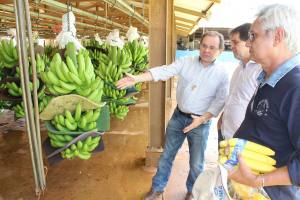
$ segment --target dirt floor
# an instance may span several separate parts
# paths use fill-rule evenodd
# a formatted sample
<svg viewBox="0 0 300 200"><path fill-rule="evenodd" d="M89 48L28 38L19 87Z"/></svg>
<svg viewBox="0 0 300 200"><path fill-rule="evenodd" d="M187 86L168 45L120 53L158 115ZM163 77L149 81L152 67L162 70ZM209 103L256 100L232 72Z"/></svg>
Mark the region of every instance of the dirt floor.
<svg viewBox="0 0 300 200"><path fill-rule="evenodd" d="M111 130L103 136L105 149L101 152L93 154L91 159L84 161L79 159L71 160L65 160L51 167L45 158L44 162L48 171L46 179L47 183L47 189L41 199L50 200L141 200L144 195L149 189L153 173L143 170L148 135L148 111L147 94L142 96L137 105L131 107L127 118L123 121L111 119ZM13 122L12 117L12 113L6 113L0 117L0 200L26 200L37 199L34 193L35 187L27 135L24 131L24 121ZM188 148L186 143L180 151L175 161L174 167L165 194L165 200L183 200L186 192L185 186L185 182L188 170ZM215 148L208 148L207 154L207 166L211 166L215 165ZM215 136L212 136L211 142L207 143L209 147L215 147ZM46 132L42 131L42 139L46 139Z"/></svg>

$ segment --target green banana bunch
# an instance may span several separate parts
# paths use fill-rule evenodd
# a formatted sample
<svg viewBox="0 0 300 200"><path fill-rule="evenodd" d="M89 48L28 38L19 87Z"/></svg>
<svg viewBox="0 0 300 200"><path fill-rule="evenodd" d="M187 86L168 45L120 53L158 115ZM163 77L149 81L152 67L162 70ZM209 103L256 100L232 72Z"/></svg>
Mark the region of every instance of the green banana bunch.
<svg viewBox="0 0 300 200"><path fill-rule="evenodd" d="M46 56L42 56L42 58L38 53L36 56L36 66L37 72L38 74L44 71L45 71L46 65L46 63L49 61L44 61L48 59ZM31 77L33 73L31 62L30 58L28 62L29 70L29 74ZM20 78L20 69L17 65L16 70L16 72L15 77Z"/></svg>
<svg viewBox="0 0 300 200"><path fill-rule="evenodd" d="M139 93L142 89L142 83L139 83L135 84L135 88Z"/></svg>
<svg viewBox="0 0 300 200"><path fill-rule="evenodd" d="M78 66L76 56L77 50L75 44L71 42L69 42L66 46L65 57L69 57L72 61L73 62L75 67L77 68Z"/></svg>
<svg viewBox="0 0 300 200"><path fill-rule="evenodd" d="M25 115L24 107L24 103L22 101L21 103L16 105L12 107L13 112L14 111L16 119L17 118L23 118Z"/></svg>
<svg viewBox="0 0 300 200"><path fill-rule="evenodd" d="M0 59L1 57L0 62L0 69L2 72L2 70L5 66L4 67L4 62L0 54ZM2 77L2 73L1 72L1 77Z"/></svg>
<svg viewBox="0 0 300 200"><path fill-rule="evenodd" d="M87 51L79 51L76 61L76 66L73 60L77 57L69 54L74 51L69 50L66 57L66 64L61 58L59 53L55 54L50 64L49 71L41 72L40 76L43 81L47 86L48 90L55 95L63 95L72 93L78 88L79 88L91 85L92 82L95 81L95 77L94 68L91 61Z"/></svg>
<svg viewBox="0 0 300 200"><path fill-rule="evenodd" d="M91 39L82 41L83 46L86 47L92 48L94 49L99 48L97 49L103 48L103 44L99 45L101 44L94 38Z"/></svg>
<svg viewBox="0 0 300 200"><path fill-rule="evenodd" d="M103 93L106 99L119 99L125 96L126 95L126 91L125 89L123 90L118 90L113 88L107 84L104 84Z"/></svg>
<svg viewBox="0 0 300 200"><path fill-rule="evenodd" d="M115 83L123 77L124 70L123 72L122 68L118 68L112 61L109 61L109 63L106 67L103 63L100 63L98 70L96 72L104 81L109 82L114 84Z"/></svg>
<svg viewBox="0 0 300 200"><path fill-rule="evenodd" d="M0 60L2 61L2 65L7 68L11 68L17 64L18 64L19 57L18 56L17 48L14 46L13 41L12 39L8 40L2 40L0 44Z"/></svg>
<svg viewBox="0 0 300 200"><path fill-rule="evenodd" d="M46 65L44 60L43 57L41 57L38 53L36 56L36 61L37 73L39 73L45 71L45 67Z"/></svg>
<svg viewBox="0 0 300 200"><path fill-rule="evenodd" d="M123 105L118 105L114 102L109 102L109 110L112 115L113 113L115 117L122 120L125 118L129 110L129 108L127 106Z"/></svg>
<svg viewBox="0 0 300 200"><path fill-rule="evenodd" d="M77 104L76 107L74 114L73 112L72 114L69 110L65 110L64 114L59 114L55 115L51 122L56 129L60 131L67 131L65 132L72 131L82 131L86 132L91 131L97 131L97 125L96 120L99 118L100 114L100 108L98 109L92 110L88 110L82 113L81 104Z"/></svg>
<svg viewBox="0 0 300 200"><path fill-rule="evenodd" d="M39 113L41 113L46 107L49 103L53 97L51 96L45 96L47 95L44 96L40 98L38 98L39 102L38 100Z"/></svg>
<svg viewBox="0 0 300 200"><path fill-rule="evenodd" d="M140 73L145 71L149 67L148 64L148 49L141 44L136 40L134 40L134 41L126 43L124 48L131 52L132 58L132 68L136 71Z"/></svg>
<svg viewBox="0 0 300 200"><path fill-rule="evenodd" d="M95 48L96 49L91 50L90 48L89 50L89 54L91 59L95 66L96 66L100 65L98 64L102 62L100 60L101 54L102 54L100 50Z"/></svg>
<svg viewBox="0 0 300 200"><path fill-rule="evenodd" d="M46 96L43 90L43 88L38 94L38 103L39 113L41 113L48 104L53 97L49 96ZM20 104L16 104L16 105L12 107L12 109L15 113L15 117L18 118L23 118L25 115L24 103L22 101Z"/></svg>
<svg viewBox="0 0 300 200"><path fill-rule="evenodd" d="M96 136L94 137L90 136L85 139L86 140L81 141L81 140L76 143L73 144L68 148L61 152L61 156L66 159L72 159L76 157L78 157L81 159L87 160L88 159L91 157L92 151L94 151L97 147L98 146L101 139L101 137L100 136Z"/></svg>
<svg viewBox="0 0 300 200"><path fill-rule="evenodd" d="M73 140L73 136L66 134L59 134L53 133L49 131L48 130L48 134L50 141L51 146L55 148L59 148L63 147L71 141Z"/></svg>
<svg viewBox="0 0 300 200"><path fill-rule="evenodd" d="M89 99L97 103L101 102L102 97L103 93L104 82L98 77L88 85L84 85L80 87L76 88L75 93L76 93Z"/></svg>
<svg viewBox="0 0 300 200"><path fill-rule="evenodd" d="M12 96L17 97L22 96L22 91L21 87L20 87L14 82L7 82L6 85L7 90L8 88L8 93Z"/></svg>
<svg viewBox="0 0 300 200"><path fill-rule="evenodd" d="M17 97L22 96L22 88L19 86L14 82L7 82L6 85L7 90L8 88L8 93L12 96L13 96ZM33 86L32 82L29 82L29 85L30 91L33 91ZM39 81L37 78L37 88L39 88Z"/></svg>
<svg viewBox="0 0 300 200"><path fill-rule="evenodd" d="M97 75L99 75L104 81L114 83L119 80L124 76L124 73L130 72L130 67L132 63L131 61L131 57L126 49L124 49L120 50L119 48L114 46L110 46L108 49L108 55L102 54L104 53L99 53L98 57L99 63L99 65L96 71Z"/></svg>
<svg viewBox="0 0 300 200"><path fill-rule="evenodd" d="M16 72L15 77L20 79L20 72L21 74L19 66L16 67ZM29 67L29 75L32 76L32 69L30 64L28 65Z"/></svg>
<svg viewBox="0 0 300 200"><path fill-rule="evenodd" d="M7 88L6 83L0 83L0 89L6 89Z"/></svg>

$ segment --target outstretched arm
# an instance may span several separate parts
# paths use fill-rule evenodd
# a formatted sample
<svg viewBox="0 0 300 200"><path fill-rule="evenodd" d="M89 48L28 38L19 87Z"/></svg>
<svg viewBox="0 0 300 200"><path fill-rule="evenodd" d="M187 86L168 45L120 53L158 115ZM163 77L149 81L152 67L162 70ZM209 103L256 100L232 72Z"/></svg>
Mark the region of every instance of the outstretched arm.
<svg viewBox="0 0 300 200"><path fill-rule="evenodd" d="M152 74L149 72L145 72L145 73L138 75L127 74L127 76L119 80L116 85L118 89L123 89L127 87L133 86L135 84L140 82L151 81L153 80Z"/></svg>

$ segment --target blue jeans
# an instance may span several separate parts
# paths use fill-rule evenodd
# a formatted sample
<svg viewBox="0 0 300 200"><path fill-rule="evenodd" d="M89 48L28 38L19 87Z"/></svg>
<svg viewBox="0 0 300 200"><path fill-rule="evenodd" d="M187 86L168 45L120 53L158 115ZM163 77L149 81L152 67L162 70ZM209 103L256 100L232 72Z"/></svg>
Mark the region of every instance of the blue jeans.
<svg viewBox="0 0 300 200"><path fill-rule="evenodd" d="M176 108L168 124L166 131L166 138L165 143L164 150L160 158L158 168L156 173L152 180L152 190L158 192L162 192L167 184L170 174L173 162L178 151L182 145L186 137L188 141L190 155L189 164L190 168L187 180L186 185L188 192L191 192L195 181L198 176L203 170L204 158L204 154L206 147L211 121L205 123L192 130L186 134L181 131L192 122L192 118L188 116L181 114Z"/></svg>

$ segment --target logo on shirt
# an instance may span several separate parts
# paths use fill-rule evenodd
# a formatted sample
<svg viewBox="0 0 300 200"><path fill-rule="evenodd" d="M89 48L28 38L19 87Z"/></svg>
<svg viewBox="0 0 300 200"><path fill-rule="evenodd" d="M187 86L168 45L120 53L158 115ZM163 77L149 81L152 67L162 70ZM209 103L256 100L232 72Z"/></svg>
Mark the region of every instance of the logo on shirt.
<svg viewBox="0 0 300 200"><path fill-rule="evenodd" d="M267 99L262 99L264 100L260 100L256 107L257 108L254 108L253 112L254 112L259 116L265 116L269 115L267 113L269 109L269 104Z"/></svg>

